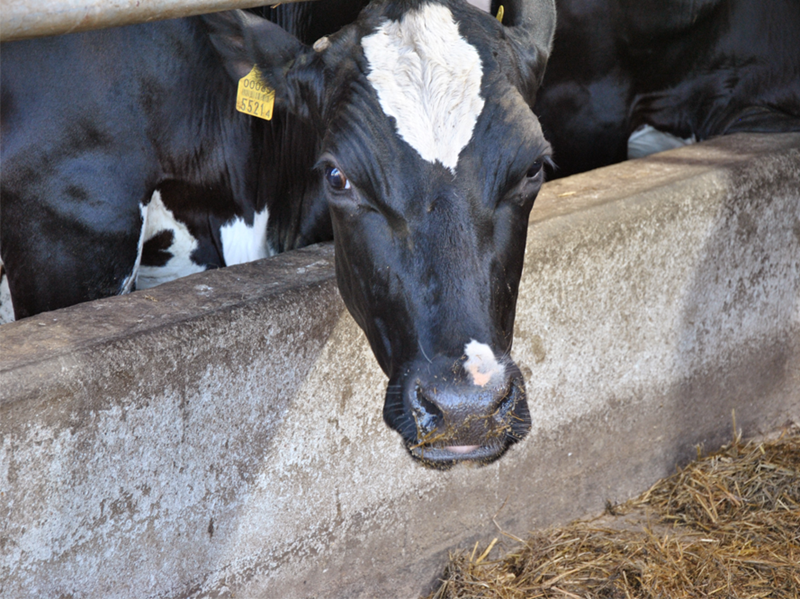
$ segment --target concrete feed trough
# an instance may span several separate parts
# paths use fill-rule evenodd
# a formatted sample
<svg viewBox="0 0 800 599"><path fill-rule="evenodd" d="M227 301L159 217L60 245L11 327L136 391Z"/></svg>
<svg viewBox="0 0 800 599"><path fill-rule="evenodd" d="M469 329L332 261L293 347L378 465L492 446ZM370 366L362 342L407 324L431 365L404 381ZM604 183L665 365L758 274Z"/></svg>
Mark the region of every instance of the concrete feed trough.
<svg viewBox="0 0 800 599"><path fill-rule="evenodd" d="M381 412L385 382L363 336L344 309L334 282L332 245L322 245L259 262L193 276L151 290L77 306L0 327L0 597L282 597L417 597L439 572L449 549L498 536L497 526L513 534L602 509L604 502L625 500L694 455L698 442L711 449L730 439L732 409L745 436L800 419L800 134L732 136L546 184L533 211L517 316L514 356L525 372L534 426L530 436L495 465L442 472L425 470L406 456L398 436L383 425Z"/></svg>

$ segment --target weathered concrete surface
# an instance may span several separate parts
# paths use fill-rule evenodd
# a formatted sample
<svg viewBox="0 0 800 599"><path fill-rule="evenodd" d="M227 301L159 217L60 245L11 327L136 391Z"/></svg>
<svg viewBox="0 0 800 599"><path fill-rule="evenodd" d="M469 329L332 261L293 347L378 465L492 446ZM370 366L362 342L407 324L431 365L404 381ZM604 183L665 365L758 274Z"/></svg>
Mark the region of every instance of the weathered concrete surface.
<svg viewBox="0 0 800 599"><path fill-rule="evenodd" d="M205 273L143 292L79 306L0 327L0 597L226 597L251 598L416 597L433 578L450 548L499 535L497 526L512 534L602 509L605 501L622 501L689 459L700 442L709 450L730 438L732 409L746 436L800 420L800 135L730 137L550 183L533 210L513 355L526 373L533 424L531 436L497 464L442 473L425 470L412 462L380 418L385 379L335 290L331 246L311 248L266 261Z"/></svg>

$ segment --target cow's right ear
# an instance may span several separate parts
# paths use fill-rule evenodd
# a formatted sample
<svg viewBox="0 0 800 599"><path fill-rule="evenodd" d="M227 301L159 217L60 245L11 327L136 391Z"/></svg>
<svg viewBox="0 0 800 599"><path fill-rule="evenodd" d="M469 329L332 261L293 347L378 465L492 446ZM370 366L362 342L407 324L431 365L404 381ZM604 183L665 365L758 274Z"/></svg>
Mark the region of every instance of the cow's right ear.
<svg viewBox="0 0 800 599"><path fill-rule="evenodd" d="M204 15L203 19L207 26L210 39L222 59L229 74L236 81L248 74L255 64L268 86L275 90L276 102L286 107L289 111L306 120L312 120L319 114L321 98L323 93L322 66L313 50L276 24L250 13L238 10Z"/></svg>

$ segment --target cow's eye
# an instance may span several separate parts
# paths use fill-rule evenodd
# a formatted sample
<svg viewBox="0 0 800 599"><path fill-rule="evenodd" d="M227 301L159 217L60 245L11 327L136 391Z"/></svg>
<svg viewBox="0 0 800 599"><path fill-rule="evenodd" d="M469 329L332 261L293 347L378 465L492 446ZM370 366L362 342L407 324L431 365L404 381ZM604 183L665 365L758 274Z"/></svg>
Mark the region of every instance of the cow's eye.
<svg viewBox="0 0 800 599"><path fill-rule="evenodd" d="M334 166L329 166L326 168L325 177L327 182L334 191L343 191L351 188L350 182L341 170Z"/></svg>
<svg viewBox="0 0 800 599"><path fill-rule="evenodd" d="M530 166L525 176L529 179L535 178L541 175L543 171L544 161L542 160L537 160Z"/></svg>
<svg viewBox="0 0 800 599"><path fill-rule="evenodd" d="M519 206L526 207L530 207L545 179L545 165L549 163L549 159L545 154L530 164L524 175L505 195L506 200Z"/></svg>

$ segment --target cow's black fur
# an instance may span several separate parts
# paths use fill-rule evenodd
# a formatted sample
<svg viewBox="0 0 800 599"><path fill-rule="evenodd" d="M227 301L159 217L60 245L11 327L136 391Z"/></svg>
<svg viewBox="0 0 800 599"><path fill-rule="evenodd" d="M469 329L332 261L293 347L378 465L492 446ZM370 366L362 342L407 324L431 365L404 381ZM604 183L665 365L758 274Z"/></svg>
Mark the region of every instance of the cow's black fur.
<svg viewBox="0 0 800 599"><path fill-rule="evenodd" d="M553 51L535 109L548 139L552 143L560 177L625 160L629 135L644 124L679 137L699 140L735 132L780 132L800 130L800 1L786 0L557 0L558 23Z"/></svg>

